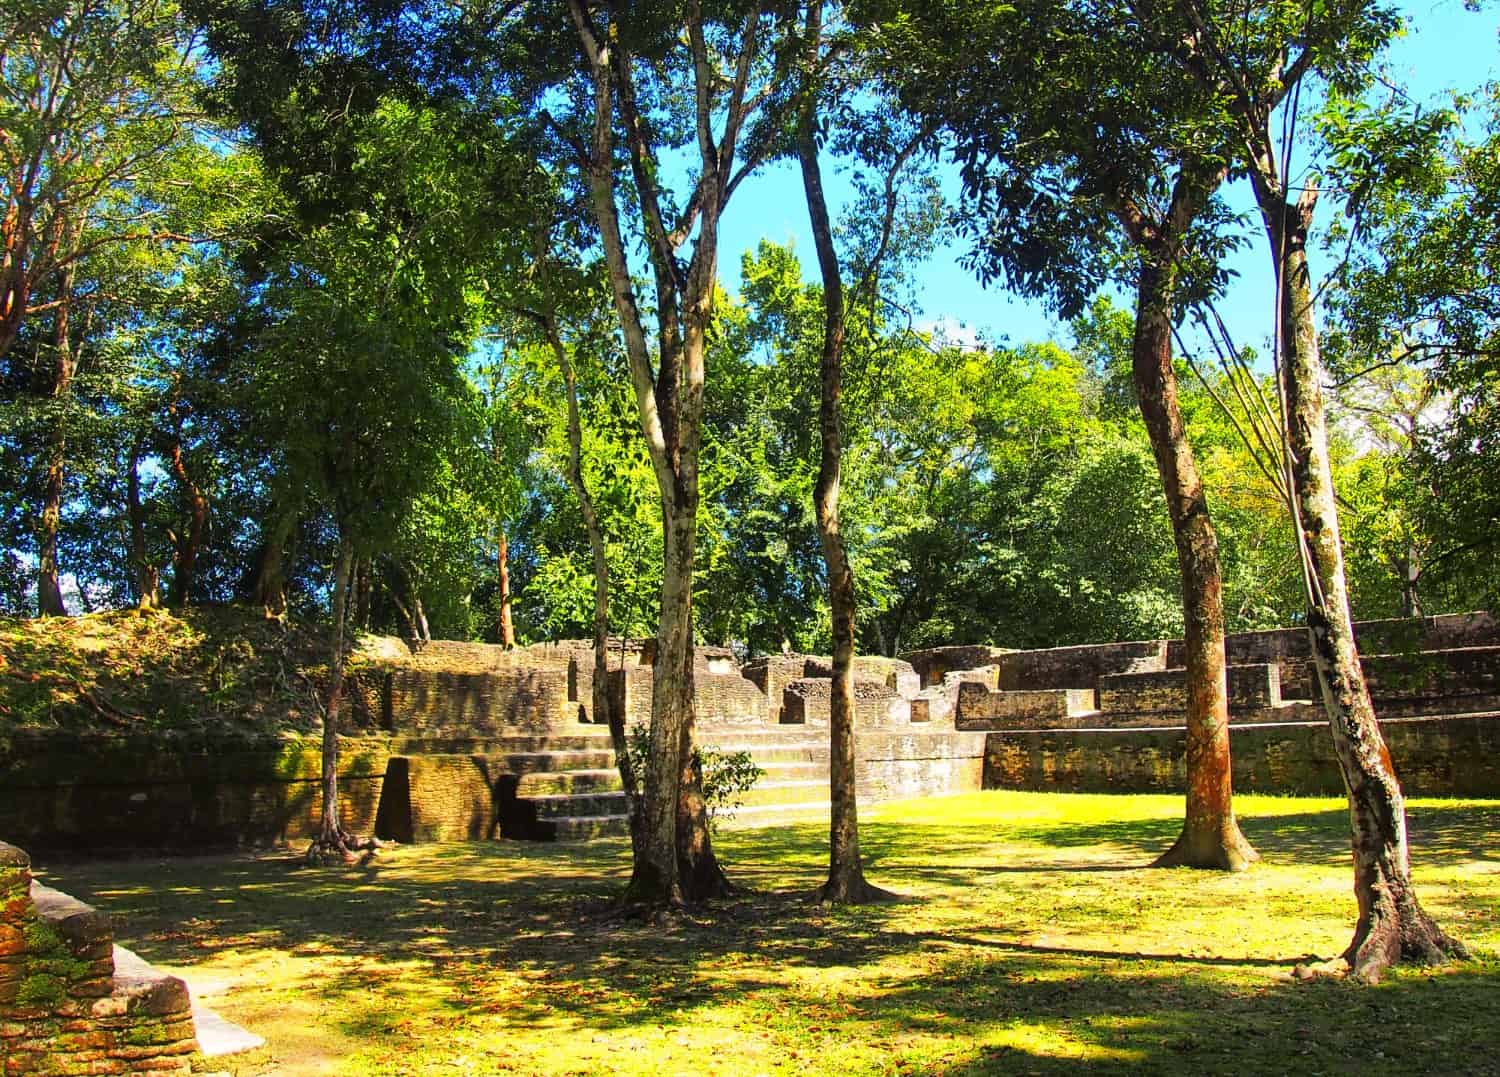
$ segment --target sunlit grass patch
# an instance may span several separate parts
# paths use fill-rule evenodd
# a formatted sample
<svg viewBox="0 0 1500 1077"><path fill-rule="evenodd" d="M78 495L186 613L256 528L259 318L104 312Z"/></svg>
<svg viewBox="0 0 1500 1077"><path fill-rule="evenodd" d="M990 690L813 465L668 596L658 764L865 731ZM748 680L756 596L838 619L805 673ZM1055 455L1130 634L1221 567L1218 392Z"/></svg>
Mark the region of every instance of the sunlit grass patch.
<svg viewBox="0 0 1500 1077"><path fill-rule="evenodd" d="M1351 937L1354 915L1345 808L1340 800L1241 797L1236 807L1264 862L1239 875L1144 867L1175 835L1182 803L1176 798L995 793L875 806L864 813L863 844L871 878L909 898L896 906L825 910L806 901L824 873L826 823L724 832L718 844L744 894L700 915L660 928L599 915L628 874L628 854L618 841L553 847L507 843L403 847L349 872L300 869L289 856L98 863L57 867L48 880L121 916L122 942L221 991L209 1002L268 1039L267 1049L220 1063L238 1074L938 1074L1102 1072L1317 1073L1500 1072L1500 864L1495 857L1500 802L1428 800L1411 804L1416 879L1427 907L1477 952L1475 961L1441 970L1400 970L1373 990L1335 982L1293 983L1287 974L1296 961L1334 958Z"/></svg>

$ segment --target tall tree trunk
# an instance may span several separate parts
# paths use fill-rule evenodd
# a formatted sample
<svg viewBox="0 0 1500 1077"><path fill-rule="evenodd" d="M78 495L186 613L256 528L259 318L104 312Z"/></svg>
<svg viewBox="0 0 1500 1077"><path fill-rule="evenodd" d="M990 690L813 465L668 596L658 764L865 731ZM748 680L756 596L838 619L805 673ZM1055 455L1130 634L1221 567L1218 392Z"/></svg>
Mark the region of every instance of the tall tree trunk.
<svg viewBox="0 0 1500 1077"><path fill-rule="evenodd" d="M189 605L196 571L196 561L203 542L209 508L208 499L192 479L188 472L179 429L173 436L170 453L170 464L173 475L179 482L188 507L188 526L178 535L173 556L173 576L169 594L169 604L177 608Z"/></svg>
<svg viewBox="0 0 1500 1077"><path fill-rule="evenodd" d="M499 615L498 626L501 645L507 649L515 648L515 636L512 615L512 604L508 556L508 538L502 526L497 531L497 564L499 599Z"/></svg>
<svg viewBox="0 0 1500 1077"><path fill-rule="evenodd" d="M855 709L853 683L856 601L853 572L841 534L839 512L842 446L841 425L842 358L845 335L845 301L841 274L822 182L815 131L817 91L814 79L821 52L821 7L815 0L809 4L806 18L809 55L797 136L798 156L823 285L824 333L820 361L820 462L814 493L816 519L826 567L831 614L832 678L830 693L830 816L828 877L816 896L824 903L868 903L893 896L866 882L860 857L855 762Z"/></svg>
<svg viewBox="0 0 1500 1077"><path fill-rule="evenodd" d="M398 586L391 589L391 597L408 628L408 645L414 653L421 651L430 641L430 633L415 575L401 558L392 556L389 561ZM404 602L401 596L403 591L406 597Z"/></svg>
<svg viewBox="0 0 1500 1077"><path fill-rule="evenodd" d="M1183 596L1187 705L1187 790L1184 828L1173 846L1155 861L1156 866L1187 866L1240 871L1259 857L1238 828L1232 805L1222 578L1217 543L1195 458L1185 430L1172 363L1171 274L1149 255L1143 258L1138 288L1132 368L1136 391L1166 497L1177 552Z"/></svg>
<svg viewBox="0 0 1500 1077"><path fill-rule="evenodd" d="M567 476L578 498L590 545L594 578L593 665L591 711L594 722L604 722L608 729L623 790L626 796L634 864L641 859L644 837L644 819L640 784L630 752L624 714L613 708L609 686L608 646L609 642L609 572L604 532L582 469L582 428L575 369L553 317L549 314L542 317L542 324L564 378L567 402L569 452ZM548 252L544 242L538 253L538 264L545 267Z"/></svg>
<svg viewBox="0 0 1500 1077"><path fill-rule="evenodd" d="M730 191L736 147L750 105L744 92L757 51L758 4L747 10L736 74L722 115L715 104L723 85L710 52L702 9L690 4L684 14L686 43L692 54L700 171L688 227L677 238L665 222L660 189L657 146L636 105L635 70L623 9L603 8L572 0L567 4L593 79L594 122L587 146L579 146L579 164L587 179L641 424L661 498L664 534L664 564L641 848L624 900L656 908L702 900L727 891L728 884L713 853L694 750L692 595L704 379L705 335L713 314L719 218ZM628 144L635 197L655 284L656 355L648 344L616 201L614 124L618 118ZM676 254L697 221L697 240L685 272Z"/></svg>
<svg viewBox="0 0 1500 1077"><path fill-rule="evenodd" d="M338 777L339 755L338 721L343 697L346 656L346 623L353 562L353 546L349 536L342 535L340 541L335 569L329 673L329 685L323 725L321 786L322 790L322 809L318 836L308 853L309 860L333 854L347 859L351 854L350 843L340 821L338 807Z"/></svg>
<svg viewBox="0 0 1500 1077"><path fill-rule="evenodd" d="M66 411L75 369L75 356L71 343L69 319L75 271L71 263L62 273L59 288L60 305L56 309L53 342L54 372L53 398L55 411L48 443L48 464L40 527L38 559L38 605L41 616L67 616L61 592L58 552L58 540L65 483L66 448Z"/></svg>
<svg viewBox="0 0 1500 1077"><path fill-rule="evenodd" d="M286 547L297 525L299 514L295 511L281 511L275 518L275 525L266 536L260 550L251 602L262 607L268 619L283 618L287 609L286 583L284 570Z"/></svg>
<svg viewBox="0 0 1500 1077"><path fill-rule="evenodd" d="M133 442L127 466L127 514L130 532L131 582L137 598L138 608L146 610L160 607L159 574L156 566L151 563L146 541L145 513L141 500L139 465L144 452L144 434L138 434Z"/></svg>
<svg viewBox="0 0 1500 1077"><path fill-rule="evenodd" d="M1466 955L1465 947L1442 931L1421 907L1411 882L1404 799L1367 690L1354 637L1328 449L1322 384L1324 375L1319 353L1306 240L1317 195L1309 191L1294 205L1286 199L1273 173L1263 169L1251 173L1278 276L1282 341L1280 375L1285 402L1291 485L1310 597L1308 624L1315 669L1349 799L1358 923L1344 956L1354 977L1373 984L1388 966L1403 961L1434 963Z"/></svg>
<svg viewBox="0 0 1500 1077"><path fill-rule="evenodd" d="M653 671L653 689L670 693L669 715L678 728L678 757L680 770L676 784L676 846L680 886L687 903L699 903L729 894L732 889L713 850L706 801L703 794L700 759L696 747L695 644L693 633L692 593L697 523L697 490L695 477L692 484L691 509L678 508L671 519L665 577L672 578L669 585L664 578L664 597L670 594L670 603L664 600L663 634L658 636L658 665ZM663 635L670 639L664 662ZM671 610L670 627L666 613Z"/></svg>
<svg viewBox="0 0 1500 1077"><path fill-rule="evenodd" d="M368 556L356 559L353 580L354 614L353 623L368 632L370 622L372 593L371 562Z"/></svg>

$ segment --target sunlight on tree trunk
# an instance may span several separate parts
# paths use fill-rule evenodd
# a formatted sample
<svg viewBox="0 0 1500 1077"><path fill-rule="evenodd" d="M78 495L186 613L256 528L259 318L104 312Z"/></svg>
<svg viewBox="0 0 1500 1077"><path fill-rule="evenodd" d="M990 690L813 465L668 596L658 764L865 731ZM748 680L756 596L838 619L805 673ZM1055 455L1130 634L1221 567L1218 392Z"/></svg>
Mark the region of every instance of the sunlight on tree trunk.
<svg viewBox="0 0 1500 1077"><path fill-rule="evenodd" d="M1297 205L1281 196L1275 184L1262 175L1255 184L1281 287L1282 358L1279 372L1285 398L1287 443L1300 542L1309 584L1308 627L1315 667L1349 801L1358 920L1352 940L1343 955L1354 978L1377 983L1388 966L1402 962L1433 964L1468 956L1464 946L1447 935L1420 906L1411 879L1404 798L1368 692L1353 631L1327 439L1323 392L1324 373L1319 353L1306 241L1316 195L1304 195Z"/></svg>

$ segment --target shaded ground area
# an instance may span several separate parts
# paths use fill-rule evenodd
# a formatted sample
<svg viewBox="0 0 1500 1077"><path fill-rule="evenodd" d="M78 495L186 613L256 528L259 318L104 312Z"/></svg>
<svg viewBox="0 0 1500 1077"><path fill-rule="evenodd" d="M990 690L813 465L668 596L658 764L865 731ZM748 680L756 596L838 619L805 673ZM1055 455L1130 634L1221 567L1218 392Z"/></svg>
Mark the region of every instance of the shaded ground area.
<svg viewBox="0 0 1500 1077"><path fill-rule="evenodd" d="M1180 799L993 792L881 806L868 812L864 843L872 880L912 897L901 905L829 912L804 899L821 878L826 838L821 824L726 832L720 842L732 875L748 892L699 919L663 927L613 922L599 912L629 867L617 842L568 847L504 844L405 847L348 873L300 869L286 856L56 864L45 880L121 916L121 940L157 963L224 989L210 1004L269 1040L264 1050L214 1063L238 1074L761 1074L941 1074L1103 1072L1500 1074L1500 802L1420 801L1411 810L1417 881L1427 907L1479 957L1454 969L1401 971L1377 988L1290 980L1296 961L1332 959L1348 941L1355 918L1341 801L1243 797L1238 803L1247 835L1267 859L1241 876L1140 868L1176 836Z"/></svg>

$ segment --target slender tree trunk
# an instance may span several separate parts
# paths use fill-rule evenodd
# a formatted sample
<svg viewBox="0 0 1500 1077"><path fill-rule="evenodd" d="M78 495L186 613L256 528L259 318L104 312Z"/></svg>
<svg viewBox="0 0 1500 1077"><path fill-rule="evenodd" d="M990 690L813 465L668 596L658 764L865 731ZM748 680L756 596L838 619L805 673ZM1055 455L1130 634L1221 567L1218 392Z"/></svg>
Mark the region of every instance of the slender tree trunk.
<svg viewBox="0 0 1500 1077"><path fill-rule="evenodd" d="M841 273L821 177L815 133L816 93L813 76L821 51L820 5L811 1L807 11L808 75L798 127L798 154L823 285L824 332L820 363L820 464L814 492L815 512L827 573L833 647L830 698L830 837L828 878L816 895L824 903L868 903L893 896L866 881L860 856L855 763L855 707L852 676L855 641L856 596L853 573L840 529L839 504L842 453L841 414L842 364L845 329L845 305Z"/></svg>
<svg viewBox="0 0 1500 1077"><path fill-rule="evenodd" d="M1328 449L1322 384L1324 375L1319 353L1306 240L1316 196L1306 195L1294 206L1264 174L1252 176L1278 274L1281 293L1282 358L1280 372L1285 401L1291 484L1310 590L1309 632L1315 666L1349 800L1358 920L1353 938L1344 955L1355 978L1376 983L1388 966L1403 961L1435 963L1468 955L1463 945L1448 936L1422 909L1411 881L1404 798L1367 689L1354 637Z"/></svg>
<svg viewBox="0 0 1500 1077"><path fill-rule="evenodd" d="M356 559L353 577L354 614L353 623L363 630L368 630L370 621L372 592L371 577L371 563L368 556Z"/></svg>
<svg viewBox="0 0 1500 1077"><path fill-rule="evenodd" d="M624 715L613 708L609 687L608 645L609 641L609 571L604 533L582 469L582 424L577 392L576 372L553 318L549 315L542 319L544 328L564 378L567 401L569 451L568 478L578 498L590 545L594 578L592 713L594 722L604 722L609 731L617 767L627 802L634 864L641 859L644 838L641 788L630 753ZM538 264L545 267L547 252L544 243L538 253Z"/></svg>
<svg viewBox="0 0 1500 1077"><path fill-rule="evenodd" d="M515 648L515 636L512 615L512 603L508 557L508 538L503 528L497 528L497 565L499 596L499 617L498 626L501 645L507 649Z"/></svg>
<svg viewBox="0 0 1500 1077"><path fill-rule="evenodd" d="M743 94L757 46L758 6L747 12L740 62L717 141L715 99L722 88L710 52L702 11L692 4L685 13L685 36L693 58L700 173L694 204L698 238L685 273L676 252L687 237L674 238L665 222L658 183L657 147L636 106L635 70L621 11L570 0L568 7L594 81L594 123L587 147L580 147L580 165L587 178L643 432L661 497L664 529L664 565L648 764L645 775L642 847L624 900L650 907L682 905L724 893L729 887L713 853L694 752L692 595L704 378L705 335L713 314L719 217L730 190L736 144L749 107ZM655 284L656 355L648 345L616 202L614 123L618 117L628 143L635 194Z"/></svg>
<svg viewBox="0 0 1500 1077"><path fill-rule="evenodd" d="M1148 257L1143 260L1138 288L1133 357L1134 384L1166 497L1177 552L1183 596L1187 702L1187 790L1184 828L1174 845L1156 860L1156 866L1188 866L1240 871L1259 857L1240 832L1232 806L1222 578L1216 538L1199 474L1180 410L1171 349L1171 275Z"/></svg>
<svg viewBox="0 0 1500 1077"><path fill-rule="evenodd" d="M48 465L40 527L38 562L38 605L41 616L67 616L61 592L58 552L58 541L65 484L66 447L66 409L75 370L75 357L71 342L69 320L74 271L71 264L64 270L59 286L60 304L56 310L53 341L54 373L53 395L55 411L48 447Z"/></svg>
<svg viewBox="0 0 1500 1077"><path fill-rule="evenodd" d="M179 433L173 436L170 454L170 462L172 473L179 483L187 501L189 514L188 525L177 540L173 560L173 576L169 594L169 603L176 608L189 605L196 571L196 561L203 542L209 508L209 501L189 475Z"/></svg>
<svg viewBox="0 0 1500 1077"><path fill-rule="evenodd" d="M336 563L332 614L333 618L328 697L324 716L322 746L322 810L318 837L309 851L309 858L314 859L320 854L336 854L347 858L350 854L349 843L339 817L338 806L338 777L339 755L338 721L343 695L346 655L346 621L353 560L352 540L346 535L341 537Z"/></svg>
<svg viewBox="0 0 1500 1077"><path fill-rule="evenodd" d="M1402 582L1402 614L1410 619L1423 616L1419 590L1419 584L1421 568L1421 552L1414 543L1408 543L1398 567Z"/></svg>
<svg viewBox="0 0 1500 1077"><path fill-rule="evenodd" d="M155 609L160 606L159 573L155 565L151 563L146 542L145 514L141 499L139 467L144 450L144 435L137 435L133 442L127 467L127 514L130 531L131 582L136 594L138 607L144 610Z"/></svg>
<svg viewBox="0 0 1500 1077"><path fill-rule="evenodd" d="M680 886L685 900L694 904L727 895L733 890L713 851L706 801L703 795L701 766L696 747L695 648L693 633L692 591L697 521L697 491L694 479L690 511L675 511L669 532L673 535L666 573L672 577L670 607L664 602L664 611L671 609L671 650L663 663L659 636L657 669L653 671L654 688L671 692L670 714L678 727L678 773L676 801L676 845Z"/></svg>
<svg viewBox="0 0 1500 1077"><path fill-rule="evenodd" d="M392 598L409 629L408 645L414 653L423 649L430 640L430 633L415 575L399 557L392 557L390 561L398 586L392 589ZM405 592L406 602L402 600L397 590Z"/></svg>

